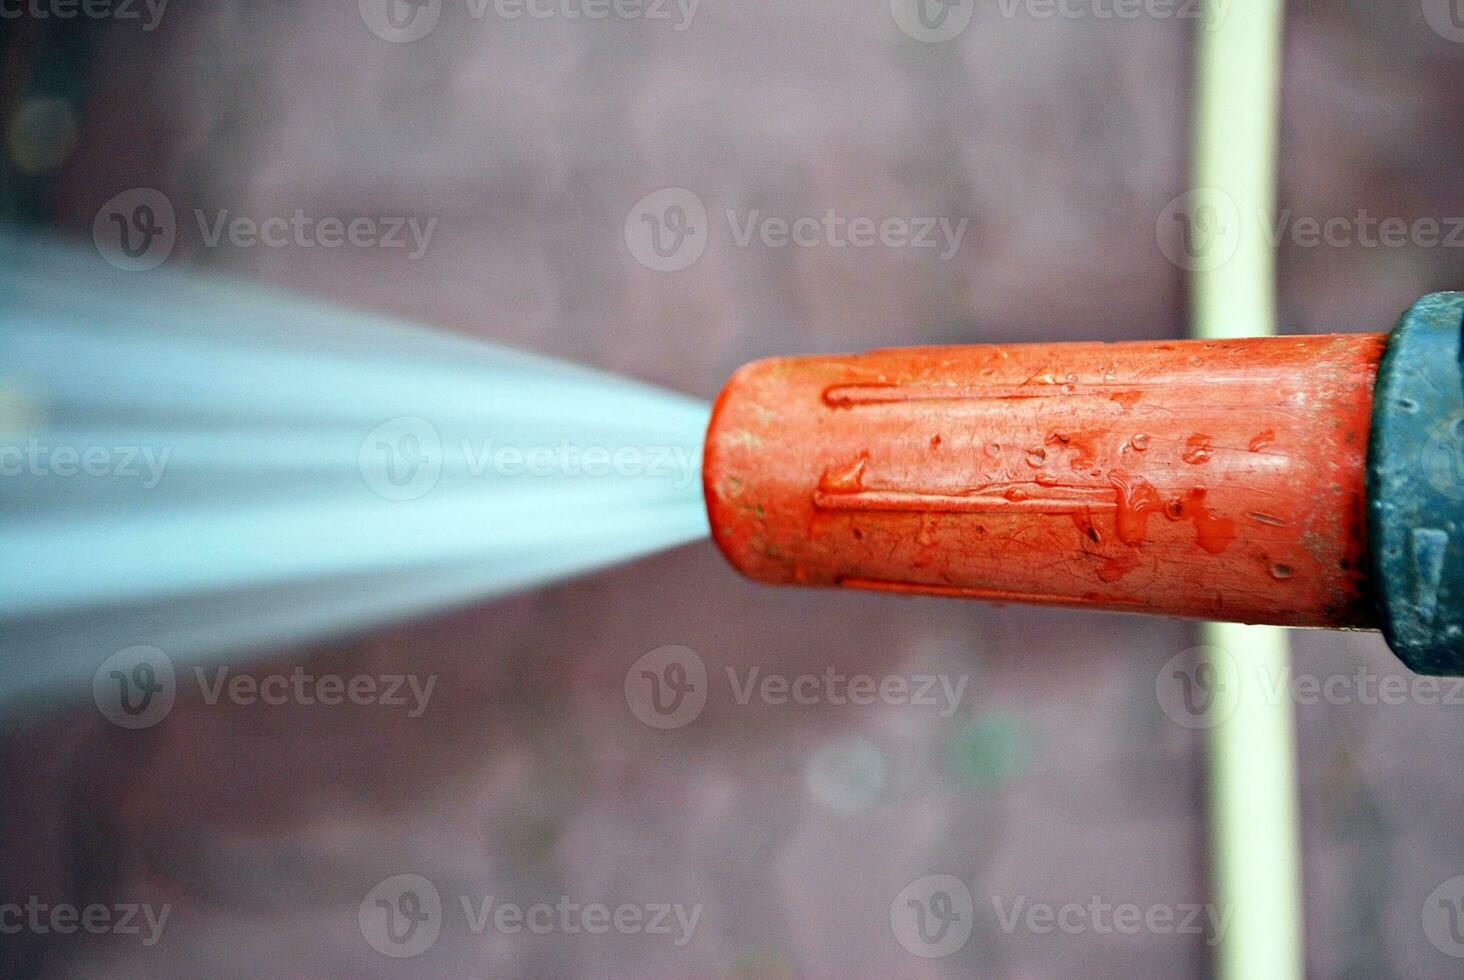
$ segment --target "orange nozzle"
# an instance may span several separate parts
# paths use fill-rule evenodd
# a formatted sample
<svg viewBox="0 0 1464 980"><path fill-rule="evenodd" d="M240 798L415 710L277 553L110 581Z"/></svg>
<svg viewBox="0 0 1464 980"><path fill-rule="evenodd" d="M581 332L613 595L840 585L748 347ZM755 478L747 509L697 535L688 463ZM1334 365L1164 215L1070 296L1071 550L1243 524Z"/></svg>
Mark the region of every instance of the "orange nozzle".
<svg viewBox="0 0 1464 980"><path fill-rule="evenodd" d="M772 583L837 586L1299 626L1372 626L1376 615L1365 595L1365 464L1375 377L1387 337L1378 334L1197 341L945 347L759 361L737 371L715 404L704 456L705 492L714 539L731 563L750 578Z"/></svg>

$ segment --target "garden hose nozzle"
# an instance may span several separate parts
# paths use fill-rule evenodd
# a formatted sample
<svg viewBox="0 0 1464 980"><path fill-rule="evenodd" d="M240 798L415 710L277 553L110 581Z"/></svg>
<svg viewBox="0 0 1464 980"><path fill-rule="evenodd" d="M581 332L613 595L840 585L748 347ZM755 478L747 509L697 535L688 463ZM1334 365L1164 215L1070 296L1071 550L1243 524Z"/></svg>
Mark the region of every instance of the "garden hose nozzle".
<svg viewBox="0 0 1464 980"><path fill-rule="evenodd" d="M1294 626L1380 629L1402 660L1420 674L1464 673L1464 372L1460 371L1464 292L1420 299L1390 334L1319 335L1246 339L935 347L763 360L735 373L714 406L704 457L705 493L713 536L732 565L753 579L771 583L831 586Z"/></svg>

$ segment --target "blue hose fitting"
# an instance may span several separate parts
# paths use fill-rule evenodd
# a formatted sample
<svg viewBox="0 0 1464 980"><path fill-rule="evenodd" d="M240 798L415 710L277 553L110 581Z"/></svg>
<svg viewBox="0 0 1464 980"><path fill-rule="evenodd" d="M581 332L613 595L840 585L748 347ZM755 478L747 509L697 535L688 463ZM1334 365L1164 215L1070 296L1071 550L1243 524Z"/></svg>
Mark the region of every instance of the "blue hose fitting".
<svg viewBox="0 0 1464 980"><path fill-rule="evenodd" d="M1375 391L1367 467L1367 521L1372 580L1383 634L1394 652L1417 674L1464 675L1464 360L1464 292L1426 295L1405 313L1390 337L1380 365Z"/></svg>

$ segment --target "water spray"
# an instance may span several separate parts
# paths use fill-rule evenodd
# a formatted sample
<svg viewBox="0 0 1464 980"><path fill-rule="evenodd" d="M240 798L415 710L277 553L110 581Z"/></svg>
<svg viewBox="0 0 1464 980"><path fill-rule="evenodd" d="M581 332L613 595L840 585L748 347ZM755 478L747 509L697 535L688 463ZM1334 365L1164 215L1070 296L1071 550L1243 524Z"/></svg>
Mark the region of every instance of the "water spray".
<svg viewBox="0 0 1464 980"><path fill-rule="evenodd" d="M260 287L179 270L120 271L100 261L95 251L54 240L0 234L0 584L0 700L80 688L109 654L141 645L189 662L285 647L569 578L706 536L698 462L708 407L698 400L564 363Z"/></svg>

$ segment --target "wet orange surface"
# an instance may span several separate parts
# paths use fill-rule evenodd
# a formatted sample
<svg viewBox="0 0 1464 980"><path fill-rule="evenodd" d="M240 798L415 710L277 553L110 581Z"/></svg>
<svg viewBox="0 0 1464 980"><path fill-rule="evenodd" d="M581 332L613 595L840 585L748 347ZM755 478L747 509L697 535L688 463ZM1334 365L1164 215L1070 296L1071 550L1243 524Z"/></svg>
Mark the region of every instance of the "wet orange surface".
<svg viewBox="0 0 1464 980"><path fill-rule="evenodd" d="M1370 623L1360 575L1366 540L1360 506L1373 380L1384 343L1381 334L1202 342L941 347L762 361L739 371L720 397L709 432L705 477L713 534L730 561L755 580L1047 602L1290 625L1358 626Z"/></svg>

